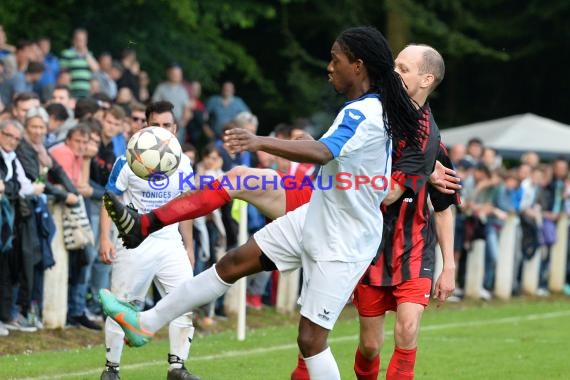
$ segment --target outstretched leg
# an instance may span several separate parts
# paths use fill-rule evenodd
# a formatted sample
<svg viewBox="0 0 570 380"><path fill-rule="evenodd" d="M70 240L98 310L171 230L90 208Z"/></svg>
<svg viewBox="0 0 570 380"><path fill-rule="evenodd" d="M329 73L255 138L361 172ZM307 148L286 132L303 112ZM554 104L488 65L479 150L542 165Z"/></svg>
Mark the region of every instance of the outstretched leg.
<svg viewBox="0 0 570 380"><path fill-rule="evenodd" d="M169 225L184 220L191 219L208 214L235 198L249 202L259 209L265 216L274 219L285 214L285 191L280 182L281 178L276 171L269 169L259 169L240 166L234 168L210 184L206 184L196 191L189 192L152 211L162 225Z"/></svg>
<svg viewBox="0 0 570 380"><path fill-rule="evenodd" d="M100 298L105 314L117 321L125 333L126 338L131 346L141 346L147 343L157 330L179 316L189 312L195 308L213 301L226 292L233 283L242 277L263 271L266 260L255 240L250 239L247 243L235 249L229 251L215 266L184 282L161 300L154 308L141 313L129 304L120 301L107 290L100 291Z"/></svg>
<svg viewBox="0 0 570 380"><path fill-rule="evenodd" d="M193 219L210 213L235 198L249 202L256 207L268 218L274 219L285 214L286 208L286 194L279 175L276 171L269 169L256 169L239 166L199 190L187 192L149 213L141 215L121 203L118 198L111 193L106 193L104 197L104 205L118 229L124 245L128 248L135 248L151 233L164 227L184 220Z"/></svg>

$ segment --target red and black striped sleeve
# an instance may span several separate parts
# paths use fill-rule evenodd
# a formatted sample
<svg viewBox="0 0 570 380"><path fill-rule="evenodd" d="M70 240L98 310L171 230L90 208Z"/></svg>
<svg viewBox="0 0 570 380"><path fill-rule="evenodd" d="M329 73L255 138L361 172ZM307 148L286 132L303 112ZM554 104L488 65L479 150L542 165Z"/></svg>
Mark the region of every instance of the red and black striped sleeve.
<svg viewBox="0 0 570 380"><path fill-rule="evenodd" d="M421 151L408 144L403 146L392 166L392 180L396 183L412 191L416 195L426 183L433 170L440 141L439 131L429 110L424 113L424 119L421 120L422 138Z"/></svg>
<svg viewBox="0 0 570 380"><path fill-rule="evenodd" d="M436 188L431 185L428 185L428 189L432 204L436 212L442 211L446 209L452 205L460 205L461 203L459 192L456 191L454 194L446 194L439 192ZM437 156L437 160L441 163L448 168L453 169L453 166L448 154L446 147L440 142Z"/></svg>

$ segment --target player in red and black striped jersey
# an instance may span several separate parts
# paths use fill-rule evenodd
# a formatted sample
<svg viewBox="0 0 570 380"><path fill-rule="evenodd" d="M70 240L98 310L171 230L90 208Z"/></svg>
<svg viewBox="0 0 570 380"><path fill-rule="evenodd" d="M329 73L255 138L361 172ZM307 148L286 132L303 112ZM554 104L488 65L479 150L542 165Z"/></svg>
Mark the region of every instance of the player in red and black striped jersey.
<svg viewBox="0 0 570 380"><path fill-rule="evenodd" d="M453 257L452 215L449 206L458 202L458 196L442 194L427 182L436 158L445 164L451 166L444 147L440 145L437 127L427 104L424 108L426 115L423 125L426 137L420 151L407 147L405 142L398 143L395 150L392 176L403 186L390 193L383 203L384 225L383 240L376 258L355 289L354 300L360 314L360 343L356 352L354 369L358 379L377 379L380 363L379 352L383 341L384 315L387 310L396 310L395 349L386 372L386 379L413 379L418 334L421 315L430 298L435 256L436 231L444 256L444 270L436 286L436 296L442 301L453 292L455 271ZM429 94L443 77L443 61L436 49L423 45L412 45L405 48L396 58L396 69L401 75L411 97L420 105L424 105ZM431 216L428 203L429 194L436 211L435 217Z"/></svg>
<svg viewBox="0 0 570 380"><path fill-rule="evenodd" d="M436 244L435 225L428 200L429 196L435 212L440 212L460 203L458 193L452 195L440 193L435 187L428 183L423 185L416 193L410 188L406 188L405 192L397 201L386 207L382 207L386 220L384 227L384 235L385 239L376 259L362 278L361 283L365 285L391 287L416 278L426 278L433 279L435 259L434 253ZM440 144L437 159L446 167L452 166L444 146Z"/></svg>
<svg viewBox="0 0 570 380"><path fill-rule="evenodd" d="M433 278L434 264L435 257L433 253L436 245L435 226L433 222L428 200L429 194L435 212L446 210L451 204L458 204L458 194L450 195L443 194L430 185L425 183L427 176L423 174L398 174L398 177L406 178L403 184L405 190L398 200L388 206L382 205L382 211L385 216L383 246L379 250L377 258L366 273L361 282L366 285L383 286L393 286L414 278ZM440 144L434 144L437 150L437 160L447 167L452 167L444 146ZM398 161L395 165L404 173L415 173L413 166L403 166ZM431 152L426 152L425 162L435 162L436 156ZM432 121L432 130L436 122Z"/></svg>

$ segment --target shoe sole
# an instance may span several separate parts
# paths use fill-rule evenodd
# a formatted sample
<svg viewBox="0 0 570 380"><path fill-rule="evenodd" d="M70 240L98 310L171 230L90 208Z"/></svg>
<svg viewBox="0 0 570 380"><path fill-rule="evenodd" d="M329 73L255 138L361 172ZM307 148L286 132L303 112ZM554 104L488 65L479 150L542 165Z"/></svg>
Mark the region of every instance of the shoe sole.
<svg viewBox="0 0 570 380"><path fill-rule="evenodd" d="M125 205L120 205L123 210L121 217L119 216L119 212L115 206L115 202L112 198L112 196L106 193L103 197L103 203L108 214L117 228L120 237L122 241L124 246L129 249L133 249L139 246L143 241L134 242L129 239L129 234L135 226L136 222L134 217L131 216Z"/></svg>

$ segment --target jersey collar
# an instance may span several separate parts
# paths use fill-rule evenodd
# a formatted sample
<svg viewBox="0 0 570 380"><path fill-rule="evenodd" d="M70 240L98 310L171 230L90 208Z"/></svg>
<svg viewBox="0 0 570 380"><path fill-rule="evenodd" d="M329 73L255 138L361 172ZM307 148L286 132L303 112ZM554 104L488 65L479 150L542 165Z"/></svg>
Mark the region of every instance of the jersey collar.
<svg viewBox="0 0 570 380"><path fill-rule="evenodd" d="M349 101L344 104L344 106L346 106L350 104L355 102L360 101L366 98L374 98L381 99L380 94L376 93L365 93L365 94L355 99Z"/></svg>

